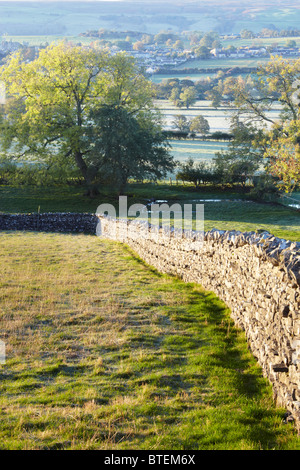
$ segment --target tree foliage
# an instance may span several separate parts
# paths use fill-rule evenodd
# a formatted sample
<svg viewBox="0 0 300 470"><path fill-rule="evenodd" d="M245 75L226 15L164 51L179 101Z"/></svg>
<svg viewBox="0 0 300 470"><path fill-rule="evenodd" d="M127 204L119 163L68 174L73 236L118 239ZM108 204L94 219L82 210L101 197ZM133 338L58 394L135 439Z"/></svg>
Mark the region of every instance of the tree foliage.
<svg viewBox="0 0 300 470"><path fill-rule="evenodd" d="M110 55L95 50L72 46L62 43L56 46L52 45L41 51L38 58L26 64L18 53L12 56L2 69L0 77L5 83L8 97L1 120L1 143L3 151L9 152L31 161L35 158L45 163L50 167L55 164L75 166L83 177L88 187L93 187L99 178L99 174L106 172L108 163L112 164L111 159L104 158L105 152L99 150L99 137L101 130L94 129L104 122L99 117L105 105L112 110L123 110L122 116L127 115L129 124L134 128L143 129L153 141L158 151L159 141L162 145L162 152L155 152L159 160L158 169L164 164L163 155L168 169L170 164L170 160L163 142L158 114L153 112L154 87L142 74L132 58L124 54ZM120 140L119 145L124 154L124 131L113 137ZM145 159L151 154L144 147L139 146L140 159ZM132 142L127 149L128 155L133 152L137 155L137 149L133 149Z"/></svg>
<svg viewBox="0 0 300 470"><path fill-rule="evenodd" d="M299 92L300 60L290 60L279 57L274 57L267 65L260 66L256 75L247 80L240 79L235 82L234 91L236 111L233 118L235 125L235 138L229 146L229 152L223 157L228 159L239 154L241 163L246 155L248 162L260 163L260 167L279 180L278 184L281 189L291 191L300 183L299 156L300 131L299 100ZM279 117L271 111L279 105L281 109Z"/></svg>
<svg viewBox="0 0 300 470"><path fill-rule="evenodd" d="M150 179L159 179L166 176L167 171L171 171L174 167L173 159L168 152L168 146L162 132L155 128L155 124L152 120L152 127L144 125L125 109L119 106L109 105L105 105L92 112L91 116L93 120L94 125L91 130L93 136L94 148L92 155L95 159L95 166L100 161L103 168L102 177L107 181L112 181L120 193L122 193L129 178L133 178L137 180Z"/></svg>
<svg viewBox="0 0 300 470"><path fill-rule="evenodd" d="M196 188L201 184L217 184L221 182L221 176L217 168L214 164L210 164L210 165L206 162L201 162L195 163L193 159L188 159L187 161L179 165L179 170L176 175L176 179L184 181L193 183Z"/></svg>

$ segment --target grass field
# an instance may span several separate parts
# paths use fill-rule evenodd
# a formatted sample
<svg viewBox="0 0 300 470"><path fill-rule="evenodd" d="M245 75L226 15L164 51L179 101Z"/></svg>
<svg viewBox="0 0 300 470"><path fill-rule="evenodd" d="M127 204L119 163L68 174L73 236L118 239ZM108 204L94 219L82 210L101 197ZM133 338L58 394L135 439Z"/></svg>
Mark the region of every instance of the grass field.
<svg viewBox="0 0 300 470"><path fill-rule="evenodd" d="M0 366L0 411L0 449L111 449L223 449L300 449L300 444L292 425L283 423L284 410L275 408L270 387L247 347L244 333L235 328L224 305L214 294L203 291L200 286L184 283L171 277L158 274L132 255L124 246L92 236L24 233L0 233L1 264L0 316L2 325L0 338L6 343L6 363Z"/></svg>
<svg viewBox="0 0 300 470"><path fill-rule="evenodd" d="M225 151L228 146L227 142L206 141L200 140L173 140L170 142L171 146L171 152L174 157L176 161L183 162L191 158L196 162L204 161L210 163L215 156L217 152L224 150Z"/></svg>
<svg viewBox="0 0 300 470"><path fill-rule="evenodd" d="M6 35L6 40L10 41L16 41L22 43L26 43L30 46L37 46L49 44L57 44L63 40L70 41L76 44L80 43L84 45L89 44L93 41L93 38L73 35L67 36L57 35L36 35L32 36L28 35Z"/></svg>
<svg viewBox="0 0 300 470"><path fill-rule="evenodd" d="M300 45L300 37L296 37L288 38L287 37L283 38L277 37L279 38L266 38L244 39L230 39L232 38L222 40L222 43L223 47L228 47L226 46L232 45L236 47L249 46L262 46L260 45L267 46L276 45L281 46L285 46L290 39L295 40L296 42L297 47L299 47Z"/></svg>
<svg viewBox="0 0 300 470"><path fill-rule="evenodd" d="M173 103L168 100L155 100L154 105L160 110L162 117L163 125L166 129L170 129L174 128L173 122L176 115L183 115L190 119L195 117L201 115L208 121L211 133L218 131L226 132L230 131L231 119L234 108L222 105L217 108L211 107L211 101L205 100L199 100L194 103L194 105L188 108L178 108ZM272 110L267 112L267 115L272 116L272 119L280 119L280 105L276 104ZM220 144L222 147L223 143Z"/></svg>
<svg viewBox="0 0 300 470"><path fill-rule="evenodd" d="M224 59L196 59L190 60L176 67L177 71L188 68L210 69L223 68L246 67L256 68L261 64L265 64L269 62L271 58L258 57L260 58L236 59L232 58Z"/></svg>
<svg viewBox="0 0 300 470"><path fill-rule="evenodd" d="M159 200L167 200L171 204L175 202L184 203L204 204L205 220L204 226L206 230L216 229L225 230L256 231L264 229L279 237L296 241L300 241L300 212L281 205L255 202L248 200L248 195L239 190L229 189L220 190L203 187L197 190L187 185L176 185L143 183L145 184L128 184L128 207L132 204L138 202L144 204L152 198ZM109 193L109 188L96 198L92 199L85 197L83 188L60 188L19 188L0 186L0 212L13 213L20 213L37 212L39 207L41 212L84 212L95 213L99 205L105 202L109 202L118 208L118 196Z"/></svg>
<svg viewBox="0 0 300 470"><path fill-rule="evenodd" d="M153 74L151 77L151 81L155 83L159 83L164 80L167 79L173 78L177 78L180 80L186 80L184 79L195 81L202 80L208 78L215 78L217 75L217 73L208 73L188 74L190 75L180 73L180 71L177 73L175 69L173 74Z"/></svg>
<svg viewBox="0 0 300 470"><path fill-rule="evenodd" d="M222 106L216 109L211 106L211 102L206 100L200 100L195 102L189 109L177 107L168 100L155 100L155 104L159 109L162 115L163 124L166 129L170 129L174 128L173 122L176 115L183 115L190 119L202 115L208 121L210 128L210 132L222 131L226 132L229 131L230 125L230 111L228 107Z"/></svg>

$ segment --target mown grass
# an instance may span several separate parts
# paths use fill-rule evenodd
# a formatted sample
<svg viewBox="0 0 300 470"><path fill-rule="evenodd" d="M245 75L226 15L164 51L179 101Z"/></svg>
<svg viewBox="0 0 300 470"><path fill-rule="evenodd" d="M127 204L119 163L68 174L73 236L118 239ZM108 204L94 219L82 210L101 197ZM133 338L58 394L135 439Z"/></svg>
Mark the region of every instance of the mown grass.
<svg viewBox="0 0 300 470"><path fill-rule="evenodd" d="M270 386L247 347L244 333L234 327L227 308L213 293L206 292L198 285L184 283L177 279L156 272L137 258L123 245L102 240L95 236L1 232L0 237L0 296L1 338L6 344L7 362L0 366L0 449L7 449L223 449L300 449L299 440L291 423L283 424L284 410L275 407Z"/></svg>

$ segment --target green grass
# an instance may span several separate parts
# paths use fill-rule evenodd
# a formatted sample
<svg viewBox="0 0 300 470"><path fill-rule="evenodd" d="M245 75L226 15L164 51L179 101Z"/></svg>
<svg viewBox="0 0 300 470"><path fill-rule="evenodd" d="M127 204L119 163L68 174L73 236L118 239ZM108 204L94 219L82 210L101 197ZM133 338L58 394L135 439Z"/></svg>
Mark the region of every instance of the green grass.
<svg viewBox="0 0 300 470"><path fill-rule="evenodd" d="M34 35L33 36L27 35L7 35L5 40L12 41L16 41L22 43L24 42L29 44L29 46L37 46L49 44L57 44L64 40L74 42L72 43L78 44L80 43L84 45L90 44L93 39L89 37L85 37L77 35L67 35L65 36L57 34L58 35Z"/></svg>
<svg viewBox="0 0 300 470"><path fill-rule="evenodd" d="M0 270L1 288L0 293L1 339L6 342L7 362L0 366L0 449L173 449L241 450L272 449L300 449L299 440L292 425L283 423L284 410L275 408L270 386L247 347L244 333L234 327L228 310L216 296L193 284L186 284L172 277L159 274L137 258L124 246L92 236L24 233L0 233Z"/></svg>
<svg viewBox="0 0 300 470"><path fill-rule="evenodd" d="M250 67L255 68L262 64L267 64L270 60L270 58L257 57L259 58L232 59L234 58L225 59L219 58L221 59L196 59L190 60L180 65L176 66L176 70L178 71L189 68L210 69L222 68L245 67Z"/></svg>
<svg viewBox="0 0 300 470"><path fill-rule="evenodd" d="M228 39L222 40L222 44L225 48L230 45L232 45L236 47L251 46L262 46L262 47L274 45L282 46L286 46L287 42L290 40L295 40L296 42L297 47L299 47L300 43L300 37L290 37L292 38L284 37L280 38L273 37L275 38L267 38L245 39Z"/></svg>
<svg viewBox="0 0 300 470"><path fill-rule="evenodd" d="M295 241L300 241L300 212L278 204L250 202L247 193L232 189L218 190L204 187L196 190L191 186L180 185L158 184L144 184L129 184L128 189L128 207L134 203L140 202L144 204L151 198L172 202L187 203L194 203L204 204L205 222L205 230L217 229L226 230L254 231L264 229L279 237ZM118 208L118 196L114 196L106 192L91 200L84 195L84 188L61 187L53 188L16 188L4 186L0 187L0 212L11 213L20 213L37 212L39 206L41 212L84 212L95 213L99 205L105 202L109 202Z"/></svg>
<svg viewBox="0 0 300 470"><path fill-rule="evenodd" d="M191 158L197 163L203 161L211 163L217 152L226 151L228 146L228 142L205 141L201 140L174 140L170 142L172 147L171 152L175 160L181 163Z"/></svg>

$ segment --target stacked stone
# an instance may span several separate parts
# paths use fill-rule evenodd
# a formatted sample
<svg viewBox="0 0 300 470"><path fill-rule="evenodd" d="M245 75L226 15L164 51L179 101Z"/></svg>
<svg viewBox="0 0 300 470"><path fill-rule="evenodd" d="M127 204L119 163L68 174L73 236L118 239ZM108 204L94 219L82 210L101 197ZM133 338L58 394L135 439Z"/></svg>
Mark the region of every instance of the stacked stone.
<svg viewBox="0 0 300 470"><path fill-rule="evenodd" d="M198 283L208 290L214 291L230 308L232 317L238 327L242 328L245 332L250 349L262 368L264 376L268 378L272 384L275 398L278 405L287 409L291 419L295 420L300 431L300 243L284 240L273 236L267 232L262 233L212 230L203 234L194 232L181 233L155 228L145 224L100 217L98 228L99 235L127 243L141 258L161 272L175 274L185 281Z"/></svg>
<svg viewBox="0 0 300 470"><path fill-rule="evenodd" d="M44 213L40 214L36 213L31 213L29 214L0 214L0 230L11 231L9 230L28 231L59 232L64 233L86 233L95 234L97 224L98 220L96 216L85 213Z"/></svg>

